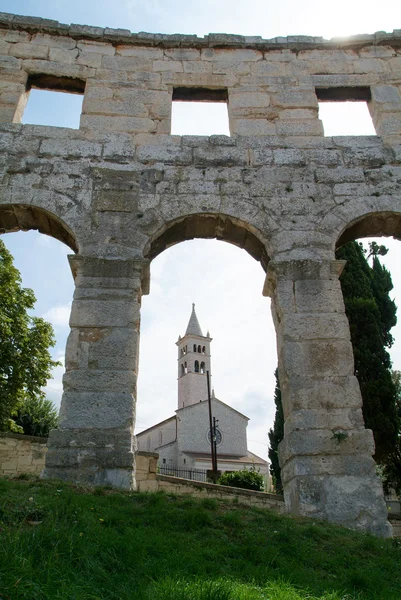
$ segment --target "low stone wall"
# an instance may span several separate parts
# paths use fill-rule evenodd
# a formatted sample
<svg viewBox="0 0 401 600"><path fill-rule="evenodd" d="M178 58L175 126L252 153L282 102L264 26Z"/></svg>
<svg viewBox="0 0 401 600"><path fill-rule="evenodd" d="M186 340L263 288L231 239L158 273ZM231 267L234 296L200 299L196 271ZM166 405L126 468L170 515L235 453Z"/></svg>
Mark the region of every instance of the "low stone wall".
<svg viewBox="0 0 401 600"><path fill-rule="evenodd" d="M157 463L158 455L154 453L138 452L136 455L136 478L138 491L154 492L159 491L163 491L168 493L185 494L201 498L214 498L233 501L237 502L241 504L274 510L281 513L285 512L285 507L283 497L279 495L201 482L191 481L180 478L157 474Z"/></svg>
<svg viewBox="0 0 401 600"><path fill-rule="evenodd" d="M47 450L47 438L36 437L10 433L0 433L0 475L16 475L26 473L39 475L42 471L45 465L45 458Z"/></svg>
<svg viewBox="0 0 401 600"><path fill-rule="evenodd" d="M401 516L397 515L396 516L392 515L394 516L389 516L389 521L392 526L393 530L393 537L396 538L401 538Z"/></svg>

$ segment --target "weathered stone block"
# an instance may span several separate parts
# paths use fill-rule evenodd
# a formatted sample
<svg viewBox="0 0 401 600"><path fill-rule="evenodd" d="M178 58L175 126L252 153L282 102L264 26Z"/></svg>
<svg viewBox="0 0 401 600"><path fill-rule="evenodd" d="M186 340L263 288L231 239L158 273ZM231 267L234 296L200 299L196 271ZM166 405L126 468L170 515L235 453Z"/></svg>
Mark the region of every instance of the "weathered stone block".
<svg viewBox="0 0 401 600"><path fill-rule="evenodd" d="M281 119L276 122L276 126L277 134L282 135L299 135L303 136L314 135L320 136L324 134L322 122L318 119L298 119L283 120Z"/></svg>
<svg viewBox="0 0 401 600"><path fill-rule="evenodd" d="M336 523L346 524L349 528L363 530L382 537L391 537L391 528L386 521L387 515L384 499L379 498L380 493L376 477L366 478L339 475L325 478L307 476L295 478L287 484L287 490L285 494L286 504L293 513L327 520Z"/></svg>
<svg viewBox="0 0 401 600"><path fill-rule="evenodd" d="M230 108L243 107L268 107L270 104L270 95L265 92L252 92L242 91L237 89L230 93L229 100Z"/></svg>
<svg viewBox="0 0 401 600"><path fill-rule="evenodd" d="M283 382L283 388L285 388L285 395L284 402L287 413L303 409L320 409L329 411L339 408L345 408L356 409L362 406L358 380L354 375L341 377L321 376L310 378L305 378L301 376L294 376L290 371L286 371L280 378Z"/></svg>
<svg viewBox="0 0 401 600"><path fill-rule="evenodd" d="M163 162L167 164L187 165L192 162L192 149L188 148L181 148L180 146L173 144L169 145L165 144L166 145L147 145L139 147L137 151L137 155L139 160L145 163L158 163Z"/></svg>
<svg viewBox="0 0 401 600"><path fill-rule="evenodd" d="M350 341L349 325L347 317L344 313L336 314L332 313L324 314L316 314L311 318L310 314L306 314L298 312L283 316L280 326L284 339L292 341L315 340L338 339Z"/></svg>
<svg viewBox="0 0 401 600"><path fill-rule="evenodd" d="M281 465L285 465L288 461L296 456L313 456L326 455L330 456L345 455L366 455L371 456L374 451L374 444L372 432L367 429L347 431L333 431L326 429L309 430L294 430L289 432L279 446L279 459Z"/></svg>
<svg viewBox="0 0 401 600"><path fill-rule="evenodd" d="M329 429L333 431L348 431L354 429L364 429L364 423L361 409L357 408L333 408L329 410L325 408L311 409L292 410L285 423L285 429L286 433L293 430L318 429Z"/></svg>
<svg viewBox="0 0 401 600"><path fill-rule="evenodd" d="M120 300L114 300L74 300L72 307L70 321L71 326L76 327L127 327L135 325L139 317L138 307L132 302Z"/></svg>
<svg viewBox="0 0 401 600"><path fill-rule="evenodd" d="M303 280L299 281L295 281L295 299L297 310L301 312L331 313L333 312L344 313L344 306L341 287L338 281L334 280L326 280L322 281L316 280Z"/></svg>
<svg viewBox="0 0 401 600"><path fill-rule="evenodd" d="M275 123L270 121L265 118L256 118L246 119L234 118L231 123L231 130L232 134L241 135L247 134L255 136L276 135L276 128Z"/></svg>
<svg viewBox="0 0 401 600"><path fill-rule="evenodd" d="M120 132L125 133L130 132L134 133L141 132L156 132L156 124L152 119L126 116L110 116L88 115L83 114L81 117L80 126L81 128L93 130L101 132Z"/></svg>
<svg viewBox="0 0 401 600"><path fill-rule="evenodd" d="M325 376L329 377L336 376L343 377L353 374L354 365L353 358L352 346L349 340L323 340L319 341L290 342L286 340L282 353L282 358L288 370L292 372L296 376L304 375L305 377L318 376Z"/></svg>
<svg viewBox="0 0 401 600"><path fill-rule="evenodd" d="M119 427L125 428L133 424L133 406L134 400L131 393L119 391L117 386L118 372L104 372L94 371L92 378L87 375L85 384L82 372L71 371L64 376L64 382L66 390L60 412L60 426L64 428L111 429ZM102 389L100 385L95 386L99 390L95 392L85 392L84 389L95 389L90 387L90 378L93 382L97 376L103 382L108 382ZM129 379L133 380L132 376L121 371L121 382L126 380L128 385ZM73 391L74 387L78 391Z"/></svg>

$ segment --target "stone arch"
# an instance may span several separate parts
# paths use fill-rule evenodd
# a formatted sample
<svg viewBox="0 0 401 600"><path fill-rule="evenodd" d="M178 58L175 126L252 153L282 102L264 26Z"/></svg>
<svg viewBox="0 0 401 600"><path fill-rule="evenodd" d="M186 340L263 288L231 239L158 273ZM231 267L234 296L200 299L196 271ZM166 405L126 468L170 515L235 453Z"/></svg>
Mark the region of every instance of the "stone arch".
<svg viewBox="0 0 401 600"><path fill-rule="evenodd" d="M346 243L360 238L373 237L392 237L401 240L401 211L391 211L387 210L385 211L369 212L358 217L350 221L340 232L336 241L336 248L340 247Z"/></svg>
<svg viewBox="0 0 401 600"><path fill-rule="evenodd" d="M76 237L70 228L58 217L52 213L42 208L33 205L17 204L0 204L0 234L21 231L37 230L41 233L48 235L66 244L74 253L78 253L79 249Z"/></svg>
<svg viewBox="0 0 401 600"><path fill-rule="evenodd" d="M197 213L178 218L166 224L153 235L146 246L144 252L146 258L151 260L166 249L178 243L196 238L213 239L225 241L245 250L255 259L260 262L265 272L270 259L268 253L268 243L260 231L250 224L242 220L228 215L218 214Z"/></svg>

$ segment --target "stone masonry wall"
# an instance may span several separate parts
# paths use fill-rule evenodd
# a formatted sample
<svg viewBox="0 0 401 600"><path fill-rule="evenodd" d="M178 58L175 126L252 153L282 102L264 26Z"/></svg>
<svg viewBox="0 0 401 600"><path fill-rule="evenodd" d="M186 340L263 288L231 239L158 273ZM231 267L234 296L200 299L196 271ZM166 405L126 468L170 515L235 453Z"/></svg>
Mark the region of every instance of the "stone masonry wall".
<svg viewBox="0 0 401 600"><path fill-rule="evenodd" d="M276 511L281 513L285 513L285 505L282 496L268 493L200 482L190 481L185 479L157 474L157 466L158 454L146 453L141 452L137 454L137 475L138 491L145 492L153 492L162 491L166 493L185 494L200 498L214 498L260 508L265 508Z"/></svg>
<svg viewBox="0 0 401 600"><path fill-rule="evenodd" d="M45 460L47 449L47 438L43 438L9 433L0 433L0 475L6 475L10 476L25 473L39 475L43 470L45 466Z"/></svg>
<svg viewBox="0 0 401 600"><path fill-rule="evenodd" d="M286 506L293 513L320 518L381 535L390 535L385 503L372 456L374 449L372 432L364 428L359 387L354 372L352 349L339 279L343 263L335 260L335 247L358 237L388 235L401 239L401 30L334 40L301 36L270 39L219 34L204 37L150 34L73 25L0 13L0 232L36 229L66 243L74 254L69 257L75 284L70 323L59 430L51 432L44 475L95 485L107 484L126 489L135 488L135 413L141 296L149 292L151 260L169 246L191 238L217 238L244 248L266 270L265 294L272 298L285 422L285 436L280 448ZM83 106L79 130L19 124L32 87L83 93ZM227 103L231 136L170 136L172 100L217 98ZM366 100L378 136L325 137L319 115L319 102L330 100Z"/></svg>

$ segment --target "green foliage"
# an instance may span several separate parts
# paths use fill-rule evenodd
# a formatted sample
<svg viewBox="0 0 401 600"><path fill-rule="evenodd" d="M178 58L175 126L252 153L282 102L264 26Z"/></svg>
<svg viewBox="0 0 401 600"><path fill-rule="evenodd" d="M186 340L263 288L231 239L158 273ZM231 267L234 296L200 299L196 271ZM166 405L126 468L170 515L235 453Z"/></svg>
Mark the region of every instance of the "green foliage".
<svg viewBox="0 0 401 600"><path fill-rule="evenodd" d="M386 254L386 248L374 243L370 245L370 252L369 256L373 256L373 266L369 266L362 245L351 241L336 252L337 259L346 259L347 263L341 276L341 282L346 312L349 322L355 362L355 373L360 385L363 402L363 414L366 427L372 429L375 441L375 457L377 461L383 463L393 450L397 441L398 421L396 409L396 388L391 375L391 361L387 348L391 347L393 340L390 330L396 323L396 305L388 296L393 287L390 274L380 262L378 256Z"/></svg>
<svg viewBox="0 0 401 600"><path fill-rule="evenodd" d="M275 374L276 384L274 392L274 400L276 409L273 429L270 429L268 435L270 443L269 452L268 451L270 462L270 472L272 477L274 489L276 493L281 494L283 493L283 488L281 478L281 471L278 458L278 446L284 436L284 419L281 396L280 384L278 374L278 369L276 369Z"/></svg>
<svg viewBox="0 0 401 600"><path fill-rule="evenodd" d="M27 435L42 437L48 437L50 430L58 427L58 412L54 405L50 400L41 397L25 398L17 407L13 415L13 419L16 425L22 428L22 432Z"/></svg>
<svg viewBox="0 0 401 600"><path fill-rule="evenodd" d="M16 424L13 418L10 417L7 421L7 430L9 430L11 432L19 434L24 434L24 432L23 428L19 425Z"/></svg>
<svg viewBox="0 0 401 600"><path fill-rule="evenodd" d="M346 432L338 431L334 431L333 434L332 439L335 439L337 442L339 444L346 439L347 439L348 435L348 433Z"/></svg>
<svg viewBox="0 0 401 600"><path fill-rule="evenodd" d="M108 490L102 495L96 495L84 488L30 477L24 480L0 479L0 597L12 600L312 600L398 600L401 596L401 545L399 541L379 539L323 522L281 515L271 510L251 508L217 500L217 509L209 510L199 498L187 507L186 497L171 494L125 493Z"/></svg>
<svg viewBox="0 0 401 600"><path fill-rule="evenodd" d="M396 403L398 422L399 423L397 440L394 448L391 453L387 456L385 463L382 470L382 474L385 491L389 493L390 489L394 489L398 496L401 498L401 371L392 371L392 379L396 389Z"/></svg>
<svg viewBox="0 0 401 600"><path fill-rule="evenodd" d="M264 487L264 482L263 477L253 465L249 470L245 468L239 471L223 473L218 479L217 484L227 486L228 486L259 491L263 491Z"/></svg>
<svg viewBox="0 0 401 600"><path fill-rule="evenodd" d="M49 348L55 344L53 330L50 324L40 318L30 316L28 311L33 309L35 301L33 290L21 288L21 276L14 266L12 257L0 239L0 430L8 429L8 422L11 414L22 401L45 397L42 388L50 377L52 368L59 364L51 359Z"/></svg>

